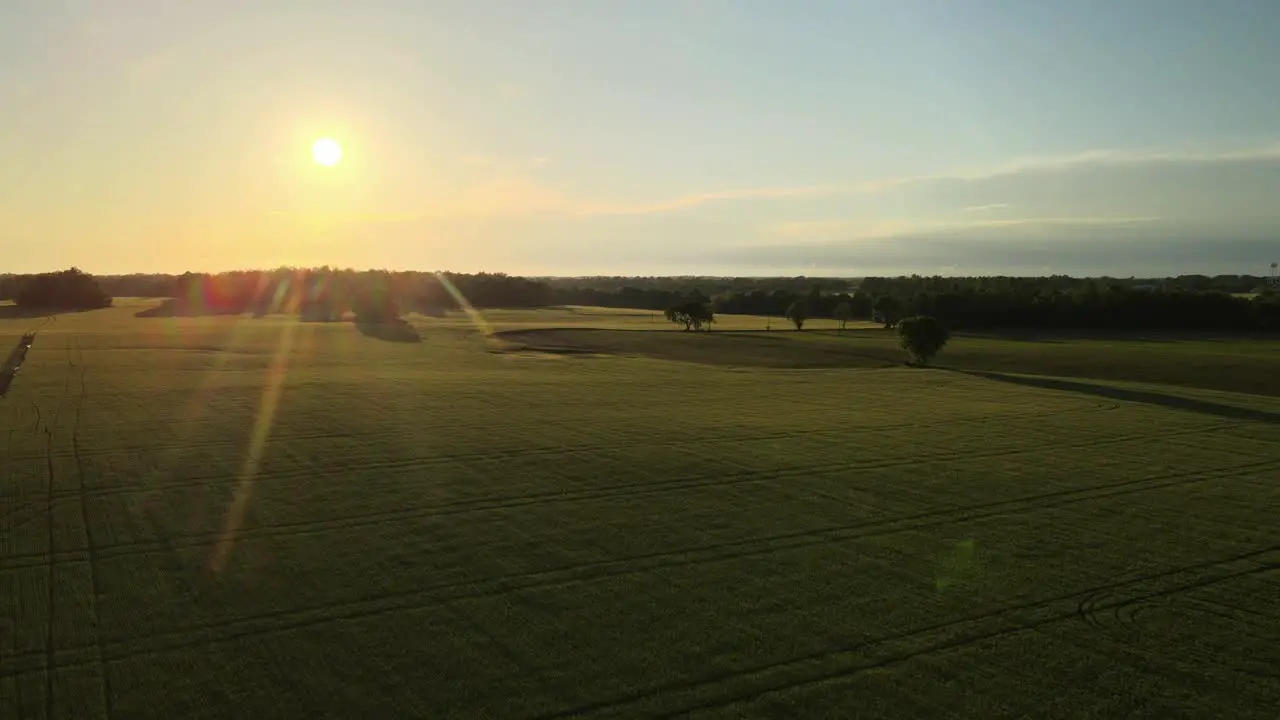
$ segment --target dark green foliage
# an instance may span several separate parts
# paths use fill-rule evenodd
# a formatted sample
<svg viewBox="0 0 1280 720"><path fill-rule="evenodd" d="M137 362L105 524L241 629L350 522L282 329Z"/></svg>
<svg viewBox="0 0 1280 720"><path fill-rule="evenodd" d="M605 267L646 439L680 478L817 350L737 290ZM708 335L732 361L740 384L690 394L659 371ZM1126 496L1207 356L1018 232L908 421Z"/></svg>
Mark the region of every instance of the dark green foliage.
<svg viewBox="0 0 1280 720"><path fill-rule="evenodd" d="M356 322L361 324L388 322L394 321L400 318L401 310L390 288L384 284L373 283L368 287L364 288L357 292L350 303Z"/></svg>
<svg viewBox="0 0 1280 720"><path fill-rule="evenodd" d="M935 318L930 316L913 316L900 321L897 326L900 346L910 354L914 362L919 365L928 365L937 354L946 344L950 338L950 331Z"/></svg>
<svg viewBox="0 0 1280 720"><path fill-rule="evenodd" d="M112 298L104 292L92 276L73 267L67 270L27 277L21 284L15 298L17 306L26 310L53 311L70 311L87 310L108 307L112 304Z"/></svg>
<svg viewBox="0 0 1280 720"><path fill-rule="evenodd" d="M802 330L805 322L808 318L810 313L809 304L808 300L795 300L787 309L785 315L788 320L794 325L797 331Z"/></svg>
<svg viewBox="0 0 1280 720"><path fill-rule="evenodd" d="M342 311L335 299L328 296L303 299L299 304L298 313L301 320L316 322L331 322L341 319Z"/></svg>
<svg viewBox="0 0 1280 720"><path fill-rule="evenodd" d="M708 302L697 299L693 299L668 308L663 314L668 321L684 326L685 331L709 329L709 325L714 322L714 314Z"/></svg>
<svg viewBox="0 0 1280 720"><path fill-rule="evenodd" d="M840 329L844 330L847 324L853 317L853 312L852 305L848 302L842 302L835 307L832 317L840 323Z"/></svg>
<svg viewBox="0 0 1280 720"><path fill-rule="evenodd" d="M663 310L695 299L712 304L717 314L783 316L796 301L807 301L806 318L836 318L836 308L848 303L854 319L874 318L889 327L908 315L931 315L955 330L1011 329L1044 331L1089 329L1123 331L1186 330L1226 332L1280 331L1280 311L1264 277L1187 275L1167 279L1039 277L904 277L855 280L828 278L725 278L699 277L527 278L495 273L475 274L284 267L275 269L208 274L107 276L94 278L107 297L174 295L175 303L164 311L171 315L303 313L303 304L325 295L335 307L345 308L374 281L389 286L403 310L438 316L468 304L478 308L514 308L577 305ZM0 300L16 298L19 289L36 276L0 275ZM1231 293L1257 293L1256 297Z"/></svg>
<svg viewBox="0 0 1280 720"><path fill-rule="evenodd" d="M901 316L901 304L895 296L887 295L878 297L874 305L874 318L877 322L881 322L885 328L892 328L898 324Z"/></svg>

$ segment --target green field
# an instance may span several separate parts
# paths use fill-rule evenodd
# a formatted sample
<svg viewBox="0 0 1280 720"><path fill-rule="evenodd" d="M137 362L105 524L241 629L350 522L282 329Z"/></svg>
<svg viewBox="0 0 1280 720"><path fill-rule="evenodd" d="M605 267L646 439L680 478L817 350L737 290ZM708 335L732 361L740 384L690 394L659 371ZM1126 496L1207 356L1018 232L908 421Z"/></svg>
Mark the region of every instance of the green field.
<svg viewBox="0 0 1280 720"><path fill-rule="evenodd" d="M714 334L673 332L650 312L577 308L410 319L421 342L389 342L347 323L302 324L288 318L135 318L152 300L58 318L42 328L0 411L0 718L451 717L1134 717L1275 718L1280 693L1280 341L955 337L932 370L906 368L888 332L868 325L840 333L827 321L797 334L760 318L719 318ZM39 319L0 319L3 354Z"/></svg>

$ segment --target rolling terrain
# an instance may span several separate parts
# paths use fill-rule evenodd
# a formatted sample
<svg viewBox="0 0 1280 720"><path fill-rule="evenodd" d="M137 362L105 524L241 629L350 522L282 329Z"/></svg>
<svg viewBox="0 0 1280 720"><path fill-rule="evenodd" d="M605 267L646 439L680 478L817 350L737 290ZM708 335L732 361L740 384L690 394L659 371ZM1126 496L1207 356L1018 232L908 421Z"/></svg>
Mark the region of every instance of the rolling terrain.
<svg viewBox="0 0 1280 720"><path fill-rule="evenodd" d="M845 717L1271 717L1280 699L1280 538L1275 531L1280 504L1280 342L1233 339L954 338L932 369L909 369L886 330L816 321L799 334L759 318L721 316L713 334L679 333L649 312L574 308L418 318L394 333L280 317L137 317L157 301L133 300L105 310L59 316L41 328L0 409L0 717ZM7 351L39 319L0 319L0 343Z"/></svg>

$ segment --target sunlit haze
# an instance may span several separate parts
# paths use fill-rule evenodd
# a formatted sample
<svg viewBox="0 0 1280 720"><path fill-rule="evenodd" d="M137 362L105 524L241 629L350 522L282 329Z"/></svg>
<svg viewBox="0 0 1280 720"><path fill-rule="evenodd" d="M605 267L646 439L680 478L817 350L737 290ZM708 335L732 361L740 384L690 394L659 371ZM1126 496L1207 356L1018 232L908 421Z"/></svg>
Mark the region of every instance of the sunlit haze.
<svg viewBox="0 0 1280 720"><path fill-rule="evenodd" d="M1261 273L1280 256L1280 1L1082 0L1071 2L912 0L435 1L7 0L0 14L0 210L8 272L35 272L76 265L90 272L177 272L291 265L499 271L522 274L1094 274Z"/></svg>
<svg viewBox="0 0 1280 720"><path fill-rule="evenodd" d="M337 165L341 160L343 153L341 146L338 142L330 138L320 138L313 143L312 148L312 154L313 158L317 164L328 167Z"/></svg>

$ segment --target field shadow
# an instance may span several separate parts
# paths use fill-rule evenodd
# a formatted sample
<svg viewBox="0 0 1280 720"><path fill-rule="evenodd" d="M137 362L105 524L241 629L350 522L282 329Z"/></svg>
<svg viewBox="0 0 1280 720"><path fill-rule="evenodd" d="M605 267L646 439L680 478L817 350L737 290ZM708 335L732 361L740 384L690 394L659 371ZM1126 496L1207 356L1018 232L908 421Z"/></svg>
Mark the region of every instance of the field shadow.
<svg viewBox="0 0 1280 720"><path fill-rule="evenodd" d="M50 309L22 308L15 305L0 305L0 320L13 319L30 319L51 317L61 315L84 313L103 308L63 309Z"/></svg>
<svg viewBox="0 0 1280 720"><path fill-rule="evenodd" d="M415 343L421 342L421 336L415 327L403 319L398 319L380 322L355 322L358 331L365 336L390 342Z"/></svg>
<svg viewBox="0 0 1280 720"><path fill-rule="evenodd" d="M990 340L1046 344L1066 344L1071 340L1061 336L1040 335L1031 333L995 333L973 332L963 332L957 331L954 336L982 340Z"/></svg>
<svg viewBox="0 0 1280 720"><path fill-rule="evenodd" d="M192 317L235 316L243 314L244 310L240 309L217 309L194 307L181 303L173 299L168 299L155 306L136 311L134 316L138 318L177 317Z"/></svg>
<svg viewBox="0 0 1280 720"><path fill-rule="evenodd" d="M55 313L27 308L21 308L15 305L0 305L0 319L24 319L45 317Z"/></svg>
<svg viewBox="0 0 1280 720"><path fill-rule="evenodd" d="M733 331L687 332L678 329L620 330L589 328L543 328L494 333L494 338L525 351L536 351L561 355L602 355L635 356L708 365L781 369L854 368L878 368L900 366L902 353L895 348L860 347L852 344L821 342L800 342L795 336L803 333L762 333Z"/></svg>
<svg viewBox="0 0 1280 720"><path fill-rule="evenodd" d="M1185 342L1214 342L1223 343L1261 339L1274 339L1274 334L1248 331L1201 331L1187 330L1183 331L1065 330L1047 331L1043 330L1010 328L1003 330L980 330L956 331L954 336L988 340L1009 341L1043 344L1064 344L1081 341L1124 342L1151 344L1167 344Z"/></svg>
<svg viewBox="0 0 1280 720"><path fill-rule="evenodd" d="M1280 413L1236 406L1150 391L1128 389L1096 384L1042 377L1031 377L987 371L951 369L955 372L991 380L1025 386L1086 394L1116 400L1147 404L1230 419L1275 423L1280 423Z"/></svg>

